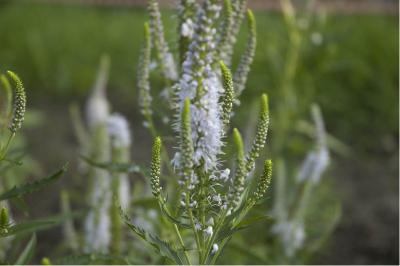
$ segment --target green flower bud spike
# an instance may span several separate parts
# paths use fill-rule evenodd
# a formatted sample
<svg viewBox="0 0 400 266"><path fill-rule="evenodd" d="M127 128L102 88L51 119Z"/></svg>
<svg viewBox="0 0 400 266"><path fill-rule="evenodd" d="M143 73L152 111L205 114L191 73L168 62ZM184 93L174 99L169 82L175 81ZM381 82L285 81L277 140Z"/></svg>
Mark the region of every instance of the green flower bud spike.
<svg viewBox="0 0 400 266"><path fill-rule="evenodd" d="M191 127L190 106L190 99L185 99L181 117L181 140L183 172L185 177L189 178L191 174L193 166L193 162L192 160L194 151L192 137Z"/></svg>
<svg viewBox="0 0 400 266"><path fill-rule="evenodd" d="M26 107L26 96L24 87L22 82L18 76L13 72L11 71L7 71L7 72L11 79L15 82L16 86L15 98L14 103L14 108L12 120L9 126L10 131L14 134L20 129L24 120L25 111Z"/></svg>
<svg viewBox="0 0 400 266"><path fill-rule="evenodd" d="M0 215L0 228L4 228L8 227L9 223L9 214L7 208L3 207L1 210Z"/></svg>
<svg viewBox="0 0 400 266"><path fill-rule="evenodd" d="M220 67L222 75L223 85L224 89L224 93L222 101L222 120L226 128L229 123L230 119L230 117L232 110L234 98L234 90L233 85L232 76L230 71L224 63L223 61L220 61Z"/></svg>
<svg viewBox="0 0 400 266"><path fill-rule="evenodd" d="M264 169L263 173L260 177L257 186L256 190L253 195L252 200L254 203L262 199L270 185L272 173L272 161L270 160L266 160L264 164Z"/></svg>
<svg viewBox="0 0 400 266"><path fill-rule="evenodd" d="M154 143L153 142L152 155L151 166L150 179L152 191L153 195L158 198L160 196L161 190L162 189L160 185L161 165L161 139L160 137L156 137Z"/></svg>
<svg viewBox="0 0 400 266"><path fill-rule="evenodd" d="M238 129L234 127L233 132L233 138L235 146L237 157L237 168L235 177L232 189L232 191L230 194L230 198L231 206L234 207L238 206L240 202L241 197L244 190L245 181L246 173L245 164L244 147L242 137Z"/></svg>
<svg viewBox="0 0 400 266"><path fill-rule="evenodd" d="M14 108L11 121L8 127L10 131L10 135L4 146L1 144L0 151L0 161L4 160L5 157L10 144L16 133L21 127L24 120L25 111L26 107L26 101L27 101L24 87L22 82L18 76L12 71L7 71L7 73L14 82L16 84L14 104ZM5 85L3 78L2 80Z"/></svg>
<svg viewBox="0 0 400 266"><path fill-rule="evenodd" d="M150 94L149 73L149 66L151 58L151 36L148 22L146 23L144 25L144 34L145 40L141 51L141 55L139 61L137 76L138 81L137 86L139 90L139 104L141 108L141 112L147 120L150 118L152 113L151 108L151 104L152 98Z"/></svg>
<svg viewBox="0 0 400 266"><path fill-rule="evenodd" d="M246 160L246 171L248 172L252 171L254 167L255 161L260 155L260 151L264 148L269 126L269 111L268 98L266 94L263 94L261 98L261 104L259 118L257 126L256 136Z"/></svg>
<svg viewBox="0 0 400 266"><path fill-rule="evenodd" d="M226 54L229 49L231 38L232 40L232 29L234 25L235 21L234 21L232 4L231 0L224 0L224 4L223 8L224 12L223 17L224 18L220 31L221 37L219 40L219 45L218 43L219 50L218 54L220 55L220 59L223 60L227 60L228 55Z"/></svg>
<svg viewBox="0 0 400 266"><path fill-rule="evenodd" d="M241 161L244 161L244 147L243 140L241 134L237 128L234 128L233 131L233 138L237 154L237 159Z"/></svg>
<svg viewBox="0 0 400 266"><path fill-rule="evenodd" d="M250 71L250 67L253 61L256 49L257 38L256 29L256 21L254 15L251 10L248 10L247 13L248 27L249 35L245 51L241 58L237 69L234 75L235 92L237 97L240 95L245 88L246 83L249 71Z"/></svg>

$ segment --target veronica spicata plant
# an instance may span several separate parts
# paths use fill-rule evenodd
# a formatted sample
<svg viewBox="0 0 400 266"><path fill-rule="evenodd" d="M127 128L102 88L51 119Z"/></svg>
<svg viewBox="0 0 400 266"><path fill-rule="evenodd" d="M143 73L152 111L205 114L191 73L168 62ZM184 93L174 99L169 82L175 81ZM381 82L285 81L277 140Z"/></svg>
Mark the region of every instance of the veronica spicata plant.
<svg viewBox="0 0 400 266"><path fill-rule="evenodd" d="M1 111L0 116L0 264L25 264L29 263L36 244L36 236L35 232L53 225L57 224L57 220L53 219L30 220L21 222L19 217L15 218L12 214L11 208L13 203L12 199L18 199L19 204L16 206L25 206L23 211L27 212L28 208L23 199L25 195L42 189L59 178L65 172L65 167L56 172L52 175L35 181L15 185L19 177L13 175L12 183L7 177L9 169L16 168L22 165L22 157L14 152L11 147L24 122L26 108L27 98L24 86L18 75L11 71L7 71L7 75L0 74L0 96L6 95L0 102ZM27 234L31 236L26 245L21 249L21 242Z"/></svg>
<svg viewBox="0 0 400 266"><path fill-rule="evenodd" d="M250 10L246 10L246 0L209 0L201 1L183 0L178 4L179 32L179 52L175 59L165 39L161 17L157 1L149 0L150 22L144 25L144 40L138 71L138 83L141 111L145 119L145 123L154 137L149 179L153 195L156 199L164 216L170 223L175 237L164 240L132 223L128 215L124 214L126 224L140 237L157 249L162 256L178 264L214 264L234 233L243 228L243 221L251 209L263 198L271 182L272 168L272 160L266 160L263 165L263 172L258 176L254 177L256 162L265 145L269 124L268 96L264 93L260 98L260 106L256 134L249 150L245 151L239 129L230 130L230 123L235 103L239 103L238 98L245 87L247 76L254 56L256 43L256 28L254 15ZM152 104L153 98L149 76L153 50L157 68L163 79L166 87L164 95L168 95L166 103L171 111L176 146L173 158L170 162L162 137L158 136ZM245 15L247 16L248 32L248 43L233 76L229 68L238 31ZM228 142L235 146L235 166L230 169L222 158L224 148ZM175 179L168 179L168 186L163 185L165 176L171 176ZM178 192L171 193L170 187L177 187ZM167 165L168 173L163 173L163 165ZM233 138L229 137L233 131Z"/></svg>

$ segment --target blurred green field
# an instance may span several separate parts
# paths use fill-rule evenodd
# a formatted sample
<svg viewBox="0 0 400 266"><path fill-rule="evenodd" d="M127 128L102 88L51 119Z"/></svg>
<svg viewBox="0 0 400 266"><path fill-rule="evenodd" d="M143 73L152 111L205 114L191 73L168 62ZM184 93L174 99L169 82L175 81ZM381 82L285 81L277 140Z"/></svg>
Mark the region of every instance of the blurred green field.
<svg viewBox="0 0 400 266"><path fill-rule="evenodd" d="M347 145L352 152L346 157L335 155L331 173L338 192L338 197L344 197L344 219L334 237L338 241L331 255L326 255L317 263L341 263L340 257L335 259L338 253L353 256L351 263L382 263L382 257L393 263L398 247L398 203L393 205L393 200L398 198L398 92L399 76L398 55L399 39L398 16L374 15L370 14L356 15L327 14L317 17L306 32L295 82L299 97L296 102L301 116L309 118L309 102L320 103L328 132ZM131 115L130 119L135 122L134 133L136 139L147 135L136 128L141 126L137 110L136 69L142 38L143 24L147 16L144 9L115 7L111 8L71 5L51 5L19 3L15 1L1 1L0 6L0 72L10 69L18 73L24 81L29 95L29 106L41 110L45 119L39 130L28 132L33 136L48 135L45 145L40 138L31 137L28 141L38 161L45 163L69 160L74 151L73 140L68 117L68 104L74 101L82 103L92 85L101 55L108 54L111 58L111 73L109 87L109 95L116 109ZM279 105L280 81L288 46L288 36L280 13L255 11L258 28L258 45L255 59L242 100L250 104L264 91L268 92L273 110ZM167 36L172 38L176 33L176 19L166 10L163 17ZM369 254L366 260L360 259L350 251L341 249L346 241L353 241L355 254ZM236 50L238 56L244 47L246 32L243 28ZM250 110L243 109L237 114L236 123L244 122ZM36 201L54 210L56 203L49 203L45 197ZM368 241L376 234L383 235L378 241ZM354 239L356 233L361 235L371 231L371 235ZM148 146L146 142L137 143L138 150ZM295 149L301 140L295 138L291 140ZM383 212L387 216L388 220L378 220ZM157 82L153 88L157 91L163 90ZM352 231L354 225L360 225L360 231ZM177 49L177 43L170 43L173 51ZM395 235L392 230L395 225L397 229L397 244ZM271 117L273 125L274 114L272 110Z"/></svg>

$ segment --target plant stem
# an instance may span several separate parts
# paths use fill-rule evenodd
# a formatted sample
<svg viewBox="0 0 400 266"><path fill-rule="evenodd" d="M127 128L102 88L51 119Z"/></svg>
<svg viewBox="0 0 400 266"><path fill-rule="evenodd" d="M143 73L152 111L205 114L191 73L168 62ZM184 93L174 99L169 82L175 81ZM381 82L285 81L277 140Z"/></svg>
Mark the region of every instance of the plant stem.
<svg viewBox="0 0 400 266"><path fill-rule="evenodd" d="M11 133L9 136L9 137L5 145L2 149L0 153L0 162L4 159L8 150L10 144L15 135L15 133Z"/></svg>
<svg viewBox="0 0 400 266"><path fill-rule="evenodd" d="M189 206L190 202L189 195L187 194L186 193L185 200L186 209L189 215L190 221L193 231L195 238L198 251L198 260L200 263L202 256L202 248L201 244L196 228L194 220L193 214Z"/></svg>
<svg viewBox="0 0 400 266"><path fill-rule="evenodd" d="M215 227L215 231L214 233L207 243L206 246L204 257L202 263L203 264L205 264L207 262L212 246L213 242L214 242L216 237L224 222L226 217L227 211L227 209L225 209L221 216L220 215L218 221Z"/></svg>
<svg viewBox="0 0 400 266"><path fill-rule="evenodd" d="M174 228L177 235L180 243L182 247L184 254L188 264L191 265L191 263L185 247L185 245L182 238L178 228L176 224L174 224Z"/></svg>

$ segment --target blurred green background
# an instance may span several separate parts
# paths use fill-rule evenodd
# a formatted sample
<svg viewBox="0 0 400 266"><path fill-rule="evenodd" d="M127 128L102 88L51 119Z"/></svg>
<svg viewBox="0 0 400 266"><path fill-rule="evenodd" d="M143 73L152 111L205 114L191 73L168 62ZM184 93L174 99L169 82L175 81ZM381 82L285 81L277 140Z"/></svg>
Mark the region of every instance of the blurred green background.
<svg viewBox="0 0 400 266"><path fill-rule="evenodd" d="M298 96L299 111L308 119L308 105L310 101L319 103L325 118L327 131L349 147L350 153L346 155L335 155L328 177L334 185L335 196L341 198L343 203L342 219L331 240L321 255L316 258L316 263L331 264L398 263L399 236L398 219L398 132L399 37L398 15L372 14L357 14L347 15L331 13L319 17L307 32L295 84ZM142 38L142 27L147 16L144 9L121 7L103 7L72 5L30 4L26 2L0 1L0 72L10 69L18 73L25 83L29 99L29 109L39 111L42 119L37 126L26 130L29 150L40 164L44 172L54 168L66 161L76 161L77 145L72 132L67 106L72 102L83 103L93 83L101 54L109 54L111 58L111 70L108 94L115 109L128 116L134 131L135 147L134 160L146 160L150 141L141 125L141 118L137 108L136 69ZM280 12L256 11L259 40L255 59L242 100L250 105L263 90L269 93L272 106L279 105L278 93L280 76L287 50L287 33ZM35 199L35 215L57 212L58 203L51 198L58 195L54 193L50 195L44 194ZM163 16L167 37L175 36L176 20L168 9ZM78 178L73 171L58 186L63 186ZM42 232L38 238L57 240L57 236ZM243 32L236 50L243 51L245 31ZM242 108L237 117L246 117L246 111ZM172 50L177 49L177 43L171 43Z"/></svg>

